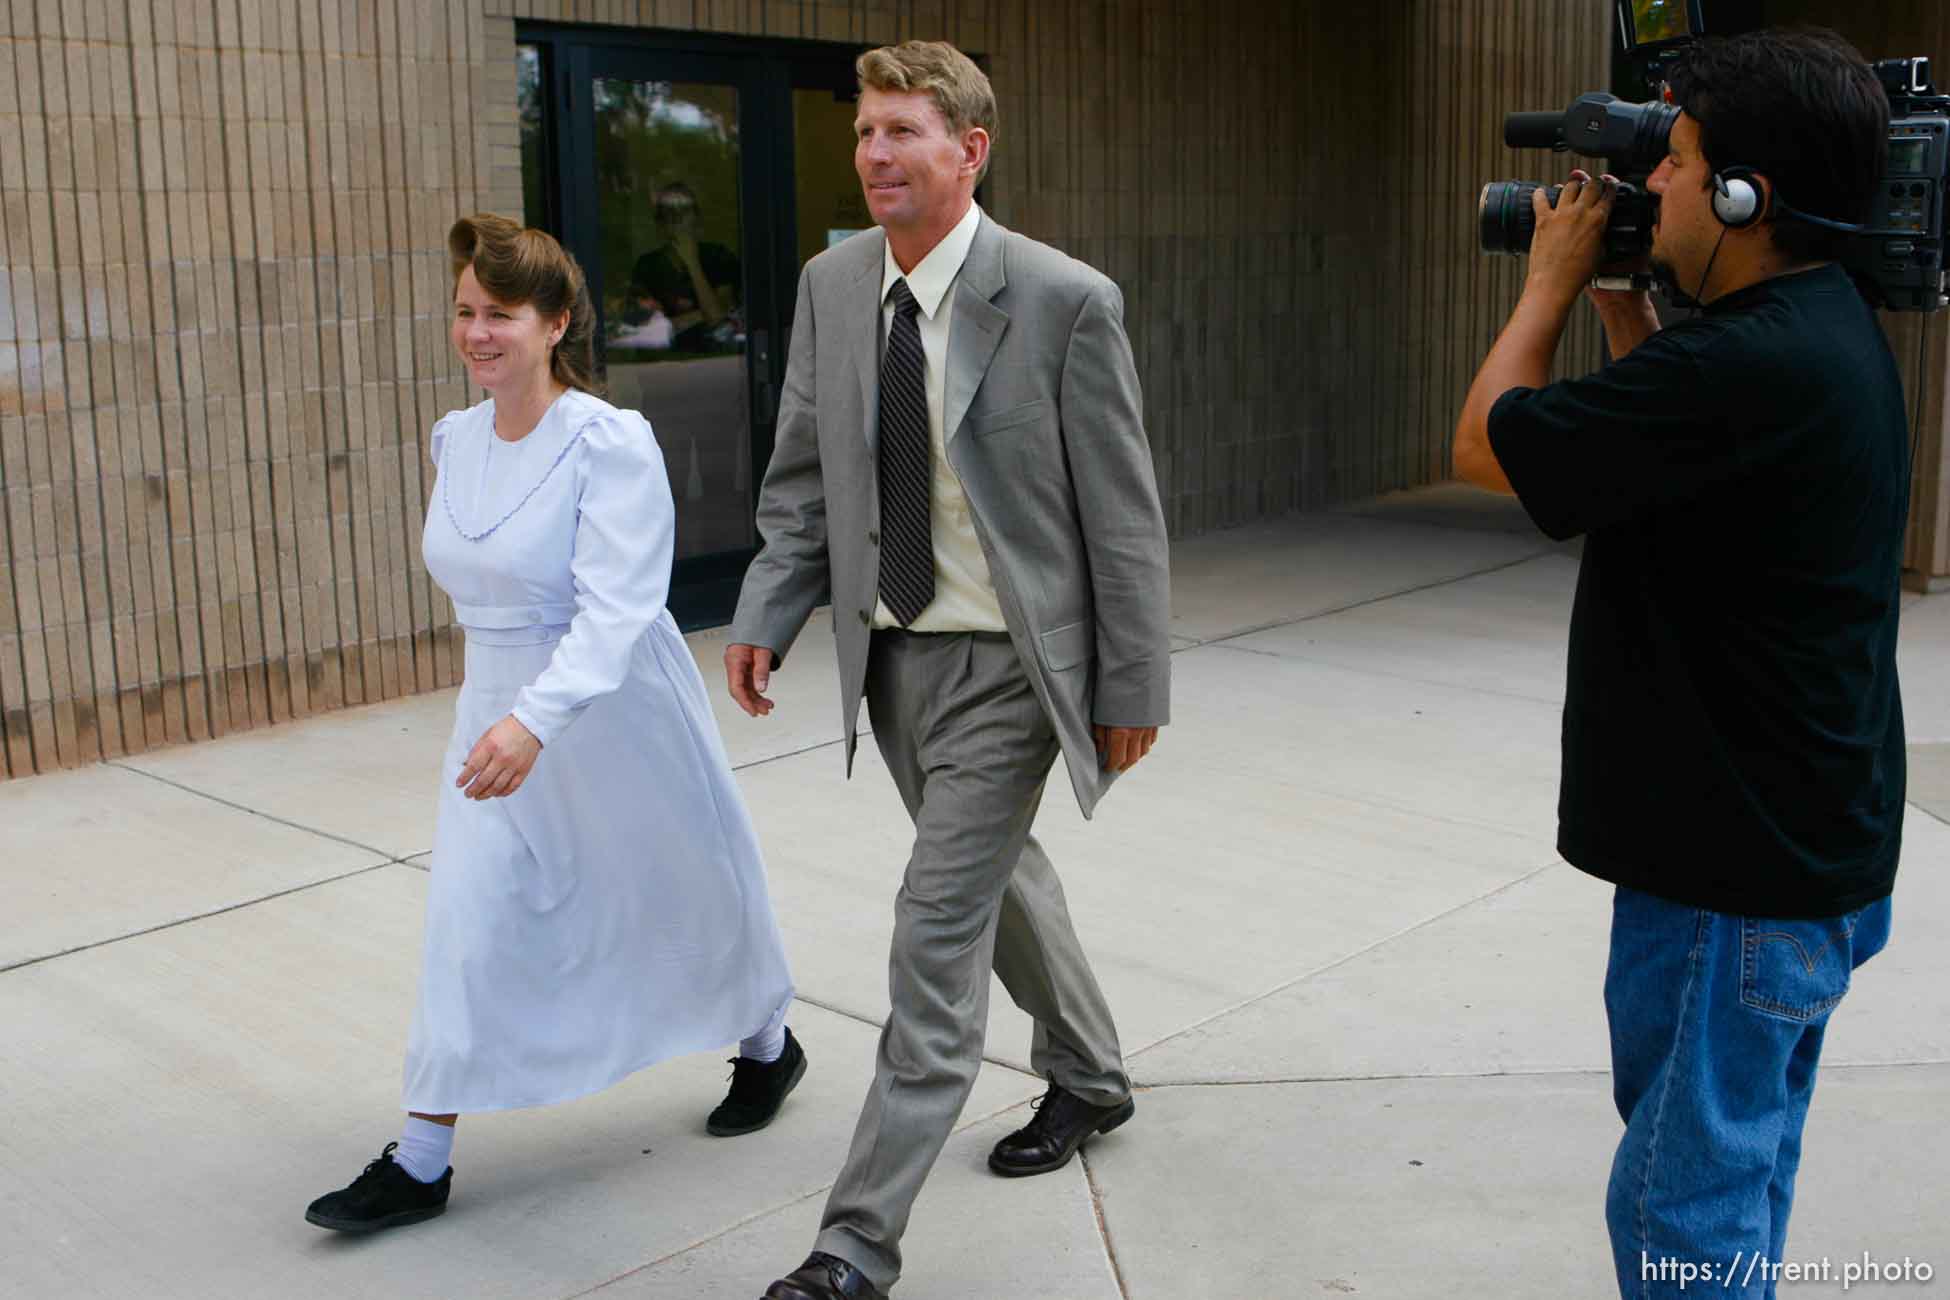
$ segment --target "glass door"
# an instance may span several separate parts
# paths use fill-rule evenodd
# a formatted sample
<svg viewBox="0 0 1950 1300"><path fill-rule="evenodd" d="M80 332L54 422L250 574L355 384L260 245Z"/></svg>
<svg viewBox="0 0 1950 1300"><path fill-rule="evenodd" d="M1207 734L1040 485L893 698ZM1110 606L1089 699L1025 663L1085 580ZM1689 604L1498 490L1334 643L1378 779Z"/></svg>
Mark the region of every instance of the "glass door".
<svg viewBox="0 0 1950 1300"><path fill-rule="evenodd" d="M611 402L643 413L656 433L670 477L678 517L671 607L686 629L728 622L745 568L756 551L755 504L770 450L798 270L806 258L868 222L852 166L853 50L845 47L527 24L518 31L526 221L554 230L585 267L598 315L597 365Z"/></svg>
<svg viewBox="0 0 1950 1300"><path fill-rule="evenodd" d="M662 447L677 509L673 603L688 624L721 621L756 542L753 511L758 416L769 420L770 373L760 373L754 335L769 336L772 320L770 178L746 142L776 129L750 65L611 46L575 51L564 223L589 279L598 314L597 363L610 402L644 414Z"/></svg>
<svg viewBox="0 0 1950 1300"><path fill-rule="evenodd" d="M819 252L873 224L853 162L857 95L850 66L844 84L795 84L792 90L793 146L795 269ZM817 69L805 69L797 80L820 81Z"/></svg>

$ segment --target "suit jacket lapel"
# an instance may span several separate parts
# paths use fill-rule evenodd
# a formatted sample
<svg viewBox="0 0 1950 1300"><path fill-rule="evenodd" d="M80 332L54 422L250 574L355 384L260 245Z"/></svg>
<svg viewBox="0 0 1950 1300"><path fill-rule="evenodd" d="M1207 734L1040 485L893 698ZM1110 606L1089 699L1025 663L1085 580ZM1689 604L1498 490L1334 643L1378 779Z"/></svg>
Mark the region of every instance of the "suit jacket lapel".
<svg viewBox="0 0 1950 1300"><path fill-rule="evenodd" d="M945 378L944 411L944 443L953 441L995 354L1010 318L990 300L1007 284L1003 264L1004 230L984 213L958 277L955 290Z"/></svg>
<svg viewBox="0 0 1950 1300"><path fill-rule="evenodd" d="M884 268L885 244L883 232L876 229L859 238L864 260L849 291L852 316L846 325L848 351L854 360L860 392L862 425L869 451L877 453L878 382L881 341L881 285Z"/></svg>

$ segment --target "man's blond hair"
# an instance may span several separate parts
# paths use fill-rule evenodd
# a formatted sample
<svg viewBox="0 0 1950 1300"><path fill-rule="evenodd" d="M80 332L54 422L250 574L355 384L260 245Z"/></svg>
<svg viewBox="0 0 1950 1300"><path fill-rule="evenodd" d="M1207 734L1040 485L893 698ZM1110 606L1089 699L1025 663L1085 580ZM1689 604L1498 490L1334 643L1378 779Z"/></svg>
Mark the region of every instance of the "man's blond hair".
<svg viewBox="0 0 1950 1300"><path fill-rule="evenodd" d="M947 42L910 40L899 44L868 50L855 61L860 88L889 93L927 92L941 113L951 134L958 138L971 128L981 128L989 135L992 145L997 131L997 107L992 87L985 73L961 51ZM987 171L986 160L977 183Z"/></svg>

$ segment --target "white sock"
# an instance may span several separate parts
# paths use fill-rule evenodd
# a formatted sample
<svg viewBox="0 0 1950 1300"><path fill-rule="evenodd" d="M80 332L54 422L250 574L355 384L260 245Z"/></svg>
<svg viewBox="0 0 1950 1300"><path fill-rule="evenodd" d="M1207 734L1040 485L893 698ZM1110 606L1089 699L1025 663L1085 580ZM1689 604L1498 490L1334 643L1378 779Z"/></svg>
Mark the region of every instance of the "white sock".
<svg viewBox="0 0 1950 1300"><path fill-rule="evenodd" d="M410 1116L405 1121L403 1132L392 1158L408 1173L423 1184L439 1181L449 1167L455 1132L454 1126Z"/></svg>
<svg viewBox="0 0 1950 1300"><path fill-rule="evenodd" d="M755 1036L741 1040L738 1051L739 1056L763 1063L774 1063L782 1054L785 1043L785 1026L781 1023L770 1025Z"/></svg>

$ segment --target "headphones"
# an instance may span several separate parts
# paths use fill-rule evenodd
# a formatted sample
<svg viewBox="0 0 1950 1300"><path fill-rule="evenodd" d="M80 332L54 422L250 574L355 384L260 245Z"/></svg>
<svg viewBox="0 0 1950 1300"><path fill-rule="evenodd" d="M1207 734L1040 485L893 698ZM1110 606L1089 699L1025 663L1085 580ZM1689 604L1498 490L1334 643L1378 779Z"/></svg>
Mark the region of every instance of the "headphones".
<svg viewBox="0 0 1950 1300"><path fill-rule="evenodd" d="M1728 229L1745 229L1757 224L1773 212L1780 217L1847 233L1858 233L1867 228L1860 224L1842 222L1805 213L1791 206L1762 188L1756 179L1760 174L1753 168L1745 166L1730 166L1712 175L1712 211L1721 224Z"/></svg>
<svg viewBox="0 0 1950 1300"><path fill-rule="evenodd" d="M1713 213L1722 225L1731 229L1744 229L1755 225L1765 217L1769 207L1768 194L1756 181L1758 173L1750 167L1732 166L1712 175L1713 194L1711 200Z"/></svg>

